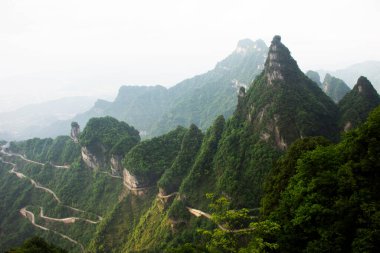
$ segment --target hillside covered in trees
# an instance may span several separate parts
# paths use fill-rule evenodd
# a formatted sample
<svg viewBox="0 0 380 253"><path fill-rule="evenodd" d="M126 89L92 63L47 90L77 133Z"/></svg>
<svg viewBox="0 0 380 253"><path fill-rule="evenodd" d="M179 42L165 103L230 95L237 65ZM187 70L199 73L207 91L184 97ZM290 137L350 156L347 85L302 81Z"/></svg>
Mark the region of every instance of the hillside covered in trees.
<svg viewBox="0 0 380 253"><path fill-rule="evenodd" d="M279 36L275 36L271 43L263 70L247 88L240 87L237 95L237 105L230 117L214 117L206 131L195 124L185 127L181 126L151 139L142 140L135 127L111 117L92 118L80 134L78 143L64 136L53 139L33 139L21 142L15 142L2 146L0 169L0 211L3 215L1 222L0 248L7 250L18 245L31 236L36 235L70 252L379 252L379 192L380 117L379 96L365 77L359 78L357 86L342 99L338 105L302 72ZM345 128L346 122L351 122L351 128Z"/></svg>

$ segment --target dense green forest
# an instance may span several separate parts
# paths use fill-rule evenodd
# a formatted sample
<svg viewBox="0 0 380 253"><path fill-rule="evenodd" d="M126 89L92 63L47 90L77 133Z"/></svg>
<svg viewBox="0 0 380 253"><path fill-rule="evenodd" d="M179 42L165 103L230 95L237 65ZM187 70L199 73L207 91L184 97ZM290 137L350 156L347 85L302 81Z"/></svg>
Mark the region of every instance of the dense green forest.
<svg viewBox="0 0 380 253"><path fill-rule="evenodd" d="M133 127L124 122L120 121L108 116L109 117L97 118L92 118L88 123L83 131L80 136L80 140L81 145L86 147L90 150L97 153L104 153L105 156L108 157L113 154L123 155L141 140L140 139L139 132Z"/></svg>
<svg viewBox="0 0 380 253"><path fill-rule="evenodd" d="M52 244L47 243L46 241L41 238L37 237L33 237L25 241L22 245L22 246L15 248L13 248L6 252L7 253L66 253L67 251Z"/></svg>
<svg viewBox="0 0 380 253"><path fill-rule="evenodd" d="M309 139L301 140L293 145L282 159L274 166L272 176L268 178L266 189L266 195L263 199L263 212L269 220L273 221L280 225L280 230L276 237L280 252L378 252L380 248L380 219L380 200L378 194L380 187L380 107L377 107L370 115L367 121L356 129L345 134L339 144L328 144L324 139Z"/></svg>
<svg viewBox="0 0 380 253"><path fill-rule="evenodd" d="M302 72L279 36L274 36L263 70L247 89L240 87L237 97L237 105L231 117L218 116L212 119L206 131L194 124L188 128L180 126L159 136L141 141L139 133L133 126L111 117L92 118L80 134L78 143L64 136L53 139L35 139L11 143L2 147L0 169L0 247L3 252L13 248L19 252L36 244L56 250L51 243L70 252L288 252L379 252L380 200L377 194L380 190L379 165L380 117L379 96L366 78L361 77L354 89L345 95L338 105ZM48 244L39 239L32 239L19 248L14 248L33 236L42 237ZM234 66L234 58L230 58L230 64Z"/></svg>

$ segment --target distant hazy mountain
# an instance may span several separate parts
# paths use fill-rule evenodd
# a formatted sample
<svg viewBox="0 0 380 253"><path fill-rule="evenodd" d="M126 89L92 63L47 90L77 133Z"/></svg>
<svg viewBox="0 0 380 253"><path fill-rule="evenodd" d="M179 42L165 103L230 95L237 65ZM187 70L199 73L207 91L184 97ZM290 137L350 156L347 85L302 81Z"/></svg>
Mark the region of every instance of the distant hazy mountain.
<svg viewBox="0 0 380 253"><path fill-rule="evenodd" d="M336 103L338 103L344 96L346 94L350 91L350 89L344 81L331 75L328 72L325 76L323 83L321 81L318 72L313 71L309 70L311 71L306 72L306 75L313 81Z"/></svg>
<svg viewBox="0 0 380 253"><path fill-rule="evenodd" d="M322 83L321 82L319 73L315 71L310 70L305 73L307 77L313 81L320 87L322 87Z"/></svg>
<svg viewBox="0 0 380 253"><path fill-rule="evenodd" d="M262 40L253 41L246 39L239 42L234 52L217 64L214 69L204 74L186 80L178 84L169 90L169 109L163 116L158 123L152 126L151 131L152 135L158 135L173 129L178 125L188 126L193 123L205 131L219 114L228 117L232 114L236 107L237 101L237 92L240 87L246 87L250 85L254 79L263 69L265 60L267 56L268 48Z"/></svg>
<svg viewBox="0 0 380 253"><path fill-rule="evenodd" d="M349 91L350 93L350 89L344 81L329 74L326 74L323 82L321 86L322 86L322 90L331 98L332 98L335 103L338 103Z"/></svg>
<svg viewBox="0 0 380 253"><path fill-rule="evenodd" d="M334 76L339 78L346 82L350 87L353 87L360 76L366 76L373 85L376 90L380 92L380 61L368 61L352 65L346 68L335 71L331 71L321 70L318 71L321 76L324 76L327 72Z"/></svg>
<svg viewBox="0 0 380 253"><path fill-rule="evenodd" d="M0 113L0 139L5 139L9 140L16 139L25 139L38 136L42 129L59 120L66 120L71 118L79 112L87 111L93 104L96 98L88 97L67 97L65 98L59 99L37 104L28 105L16 110L8 112Z"/></svg>
<svg viewBox="0 0 380 253"><path fill-rule="evenodd" d="M156 136L167 132L177 127L177 125L188 126L193 123L204 130L211 125L214 119L219 115L228 117L232 114L237 103L237 93L240 87L247 87L262 70L269 49L262 40L253 41L246 38L238 42L236 49L226 58L217 64L214 69L205 73L183 81L168 89L161 86L122 86L116 98L113 102L98 100L90 110L71 119L78 122L83 127L91 117L112 116L136 127L140 132L142 136ZM56 122L43 130L38 136L55 136L68 133L70 128L70 121Z"/></svg>

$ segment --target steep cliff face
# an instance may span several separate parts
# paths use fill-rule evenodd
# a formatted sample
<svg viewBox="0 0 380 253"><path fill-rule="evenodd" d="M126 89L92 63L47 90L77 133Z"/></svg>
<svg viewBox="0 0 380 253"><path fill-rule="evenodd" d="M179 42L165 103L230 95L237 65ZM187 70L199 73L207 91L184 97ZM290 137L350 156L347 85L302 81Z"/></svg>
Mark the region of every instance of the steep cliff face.
<svg viewBox="0 0 380 253"><path fill-rule="evenodd" d="M103 170L111 168L111 175L122 175L123 168L121 164L121 161L124 155L134 146L140 141L139 132L124 122L121 122L111 117L104 117L102 118L94 118L89 121L80 137L80 143L82 147L82 158L86 165L94 169L101 169Z"/></svg>
<svg viewBox="0 0 380 253"><path fill-rule="evenodd" d="M78 123L76 122L72 122L71 125L71 129L70 136L76 144L77 143L79 142L80 127Z"/></svg>
<svg viewBox="0 0 380 253"><path fill-rule="evenodd" d="M124 182L131 182L131 185L144 186L142 187L154 186L161 176L172 164L180 149L183 137L187 130L182 127L178 127L178 128L162 136L153 138L142 142L138 144L129 151L123 159L124 175L125 175Z"/></svg>
<svg viewBox="0 0 380 253"><path fill-rule="evenodd" d="M131 173L131 172L126 169L123 169L123 182L126 187L131 190L137 190L140 188L148 187L148 185L143 183L137 179L137 177Z"/></svg>
<svg viewBox="0 0 380 253"><path fill-rule="evenodd" d="M118 155L112 155L110 160L111 174L115 176L121 176L123 173L123 169L124 169L122 165L122 157Z"/></svg>
<svg viewBox="0 0 380 253"><path fill-rule="evenodd" d="M99 152L97 152L97 154L92 153L87 147L82 147L81 150L82 159L87 166L95 170L98 170L104 168L106 165L106 160L103 154Z"/></svg>

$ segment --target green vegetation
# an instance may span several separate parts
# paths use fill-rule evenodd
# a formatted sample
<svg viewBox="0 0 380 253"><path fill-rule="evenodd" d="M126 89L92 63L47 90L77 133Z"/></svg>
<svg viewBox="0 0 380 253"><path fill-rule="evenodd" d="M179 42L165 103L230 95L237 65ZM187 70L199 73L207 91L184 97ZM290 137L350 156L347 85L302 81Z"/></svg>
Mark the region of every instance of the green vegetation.
<svg viewBox="0 0 380 253"><path fill-rule="evenodd" d="M88 123L83 131L80 136L80 144L96 154L105 152L106 157L112 154L124 155L130 148L137 144L140 140L139 132L135 128L130 126L126 123L115 119L111 117L107 116L102 118L92 118Z"/></svg>
<svg viewBox="0 0 380 253"><path fill-rule="evenodd" d="M30 159L41 161L45 166L29 162L18 156L1 156L6 161L16 163L17 171L24 174L27 178L7 172L12 169L12 164L0 163L0 211L1 215L0 248L8 250L34 234L71 252L80 252L80 247L63 238L58 233L70 236L82 244L88 252L271 252L379 252L380 224L380 171L380 107L374 110L367 121L356 129L343 135L342 140L338 143L338 106L316 85L302 73L279 36L275 36L263 71L246 92L244 87L239 88L237 107L232 117L226 120L223 115L217 117L204 135L197 126L191 125L189 129L179 127L164 135L140 142L139 132L125 123L109 117L91 119L82 134L78 145L66 136L55 139L35 139L11 144L11 151L26 155ZM355 88L340 103L341 117L356 116L347 105L351 100L358 115L355 125L360 123L379 98L362 77ZM200 108L194 107L194 118L188 115L187 106L194 104L186 102L180 111L167 118L167 126L179 121L184 124L195 121L205 122ZM80 158L80 149L91 154L91 159L104 161L97 170L89 170ZM234 56L216 67L219 77L224 79L225 67L231 67L242 58L237 50ZM50 231L39 229L19 215L21 208L26 208L35 215L37 224L48 227ZM59 218L76 216L82 218L71 224L44 220L39 214L42 206L46 216ZM199 94L183 83L190 97L197 94L192 102L200 104L214 94L209 93ZM108 173L111 158L115 158L117 170L124 170L124 179ZM53 167L49 162L71 165L69 169ZM212 82L203 75L193 80ZM47 187L57 195L60 201L56 200L51 192L42 187ZM83 219L96 220L100 223L94 224ZM131 182L132 187L124 187L123 183ZM239 45L243 48L250 41L246 41ZM247 78L245 69L240 74ZM219 79L213 79L216 88ZM183 121L178 115L185 117Z"/></svg>
<svg viewBox="0 0 380 253"><path fill-rule="evenodd" d="M251 120L257 130L261 132L270 134L270 140L274 145L279 146L291 143L302 136L317 136L321 135L331 139L337 139L337 131L336 119L338 116L337 106L309 79L300 71L295 62L294 65L287 67L283 74L287 79L272 81L276 83L271 85L268 80L268 75L272 75L270 71L259 76L252 85L252 88L248 90L245 98L238 107L237 113L240 118ZM282 60L280 64L286 66L293 63L291 60ZM281 44L284 50L288 48ZM283 139L284 144L281 144L281 139ZM286 56L278 56L280 59ZM278 130L278 134L276 134L276 126Z"/></svg>
<svg viewBox="0 0 380 253"><path fill-rule="evenodd" d="M164 172L166 170L171 166L177 155L180 149L183 138L187 131L184 127L178 127L178 128L164 135L147 140L140 143L130 150L123 160L123 166L131 173L139 179L143 185L151 185L157 181Z"/></svg>
<svg viewBox="0 0 380 253"><path fill-rule="evenodd" d="M46 241L39 237L33 237L33 238L26 240L23 244L23 245L17 248L13 248L10 250L5 252L8 253L64 253L68 252L52 244L47 243Z"/></svg>
<svg viewBox="0 0 380 253"><path fill-rule="evenodd" d="M225 124L225 120L223 116L219 116L214 122L214 124L209 129L206 133L199 151L197 156L191 169L188 174L184 179L181 185L180 190L181 195L183 195L189 205L194 206L197 204L197 207L201 208L204 198L204 193L212 191L214 187L215 181L215 176L213 172L213 163L214 157L217 151L219 141L220 141L224 128ZM172 213L176 213L173 209Z"/></svg>
<svg viewBox="0 0 380 253"><path fill-rule="evenodd" d="M213 192L218 193L224 193L230 196L232 204L236 207L246 207L253 208L258 206L262 193L262 186L263 180L269 171L274 160L278 158L281 152L269 144L260 140L259 136L253 132L252 127L246 123L239 125L238 119L234 118L227 122L214 159L213 173L216 180Z"/></svg>
<svg viewBox="0 0 380 253"><path fill-rule="evenodd" d="M248 86L261 71L268 48L262 40L252 41L247 39L239 41L237 47L246 49L246 53L241 54L236 50L226 58L217 64L214 69L206 73L184 81L178 84L169 90L171 97L175 98L171 100L169 109L162 117L158 123L152 130L152 135L162 134L178 125L188 126L193 123L200 127L202 130L206 130L213 122L217 116L222 115L228 119L233 113L235 109L237 101L236 91L238 90L240 85Z"/></svg>
<svg viewBox="0 0 380 253"><path fill-rule="evenodd" d="M296 172L295 168L298 160L303 154L320 146L327 146L332 143L326 139L322 137L307 137L307 138L296 140L290 147L285 154L276 161L267 178L264 185L264 196L261 202L261 212L265 217L271 212L278 207L278 202L283 191L285 191L291 177L293 177Z"/></svg>
<svg viewBox="0 0 380 253"><path fill-rule="evenodd" d="M204 238L205 248L210 252L230 252L249 253L270 252L278 248L278 244L275 241L275 237L280 229L279 225L270 221L265 221L259 222L255 221L256 217L249 215L249 209L243 209L237 210L231 209L231 202L226 197L221 197L214 200L210 207L213 211L211 218L215 223L221 226L211 230L200 230L202 233ZM212 195L208 196L212 198L216 198Z"/></svg>
<svg viewBox="0 0 380 253"><path fill-rule="evenodd" d="M95 235L92 239L88 248L89 252L97 253L104 252L112 252L116 253L123 252L124 245L131 240L138 224L142 222L144 214L149 210L155 197L155 191L149 191L143 198L129 194L127 195L108 212L104 219L97 228ZM152 225L149 223L143 222L144 229L148 229ZM148 227L147 224L150 224Z"/></svg>
<svg viewBox="0 0 380 253"><path fill-rule="evenodd" d="M164 193L169 194L173 192L178 191L180 185L183 179L188 173L193 163L202 141L203 135L201 131L194 125L191 125L189 129L184 136L182 141L181 148L178 154L171 167L166 170L158 182L158 186Z"/></svg>
<svg viewBox="0 0 380 253"><path fill-rule="evenodd" d="M28 158L37 161L46 163L47 162L51 162L55 164L70 164L80 156L80 146L72 141L68 136L60 136L54 139L49 138L45 139L41 139L37 138L31 139L25 141L17 142L10 142L10 150L13 152L23 154Z"/></svg>
<svg viewBox="0 0 380 253"><path fill-rule="evenodd" d="M364 77L360 77L351 92L348 93L339 103L340 116L339 123L341 129L348 130L353 128L357 126L366 119L370 111L380 104L380 100L379 96L376 91L373 87L371 83Z"/></svg>
<svg viewBox="0 0 380 253"><path fill-rule="evenodd" d="M140 131L142 138L158 136L173 130L179 125L186 127L194 124L204 131L209 127L217 116L223 115L227 118L231 116L235 109L237 101L236 92L240 85L248 86L261 71L268 49L263 40L252 41L248 40L243 40L238 43L238 48L245 49L243 54L237 49L227 57L218 63L215 68L205 73L185 80L168 89L159 85L146 87L140 86L123 86L121 87L115 100L111 102L99 100L91 110L74 118L81 125L85 125L92 117L100 117L108 115L123 121L127 122Z"/></svg>
<svg viewBox="0 0 380 253"><path fill-rule="evenodd" d="M278 207L272 205L266 210L274 209L269 215L269 219L280 224L281 229L277 236L280 252L378 252L380 248L379 239L380 223L378 218L380 214L380 200L378 194L380 187L380 159L379 155L380 149L380 106L370 114L367 122L357 129L346 134L340 143L333 145L307 145L304 153L290 151L274 169L284 175L285 186L280 186L283 190L281 194L275 193L279 187L269 188L267 201L271 196L278 198L272 202L278 202ZM299 157L293 169L294 175L288 179L287 173L288 167L283 164L292 164ZM272 178L269 182L278 181L278 179ZM299 143L293 148L298 149ZM271 177L278 177L274 173Z"/></svg>
<svg viewBox="0 0 380 253"><path fill-rule="evenodd" d="M2 216L0 225L3 232L0 235L0 248L6 250L15 245L20 245L22 241L34 235L41 236L46 240L72 252L80 252L80 247L65 239L53 232L47 232L32 226L30 222L20 215L20 209L25 207L35 215L36 223L73 238L86 246L94 236L98 225L79 220L72 224L64 224L57 222L49 222L39 217L40 207L44 209L45 216L57 218L78 217L98 221L98 215L103 216L118 203L122 188L121 180L109 177L101 173L94 173L82 164L78 157L71 163L70 169L58 169L48 164L43 166L26 162L17 157L2 157L17 164L17 170L44 187L52 189L62 202L58 204L52 195L41 189L34 188L28 179L22 179L8 172L13 166L0 162L0 212ZM26 147L30 149L30 160L39 157L50 157L45 154L54 154L54 149L65 151L65 146L71 146L66 142L62 142L60 137L52 142L48 139L43 140L35 139L30 141L12 144L17 148ZM70 209L66 205L86 211L80 212ZM52 157L52 161L57 161L56 157ZM23 153L28 150L19 150ZM67 137L68 141L74 142Z"/></svg>
<svg viewBox="0 0 380 253"><path fill-rule="evenodd" d="M310 70L308 71L307 71L305 75L310 79L316 83L321 89L322 87L322 85L319 73L315 71Z"/></svg>

